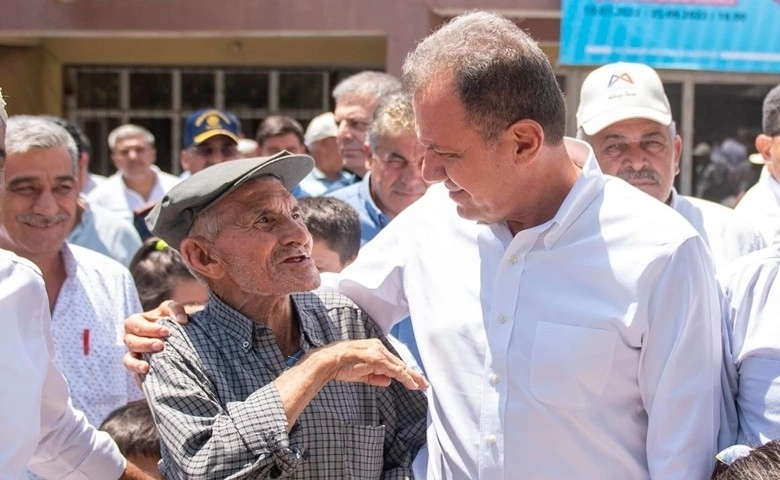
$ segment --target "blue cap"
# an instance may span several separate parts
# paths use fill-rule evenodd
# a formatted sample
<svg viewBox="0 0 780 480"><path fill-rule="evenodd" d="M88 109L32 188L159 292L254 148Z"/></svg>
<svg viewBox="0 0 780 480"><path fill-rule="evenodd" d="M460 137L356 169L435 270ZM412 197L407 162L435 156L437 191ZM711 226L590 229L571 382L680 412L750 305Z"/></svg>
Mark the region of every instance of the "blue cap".
<svg viewBox="0 0 780 480"><path fill-rule="evenodd" d="M235 115L214 108L198 110L188 117L185 125L183 146L187 148L197 145L214 136L219 135L224 135L232 139L237 143L239 138L239 122Z"/></svg>

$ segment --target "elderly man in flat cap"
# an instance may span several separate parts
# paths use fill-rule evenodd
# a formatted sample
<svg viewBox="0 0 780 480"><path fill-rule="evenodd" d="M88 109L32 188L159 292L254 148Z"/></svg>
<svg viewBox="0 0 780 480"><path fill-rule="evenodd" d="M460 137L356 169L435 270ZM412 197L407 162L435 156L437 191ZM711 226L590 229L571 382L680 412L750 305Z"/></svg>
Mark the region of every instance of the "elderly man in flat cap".
<svg viewBox="0 0 780 480"><path fill-rule="evenodd" d="M411 462L425 440L426 381L401 361L372 320L350 300L333 292L309 292L319 286L320 278L311 256L312 239L303 222L296 199L288 192L314 167L312 157L284 152L272 157L237 160L220 164L194 175L171 190L146 218L152 232L180 250L189 267L206 281L212 292L206 306L183 327L166 318L161 323L171 331L162 352L147 357L152 369L144 378L144 388L156 418L162 441L161 470L166 478L411 478Z"/></svg>

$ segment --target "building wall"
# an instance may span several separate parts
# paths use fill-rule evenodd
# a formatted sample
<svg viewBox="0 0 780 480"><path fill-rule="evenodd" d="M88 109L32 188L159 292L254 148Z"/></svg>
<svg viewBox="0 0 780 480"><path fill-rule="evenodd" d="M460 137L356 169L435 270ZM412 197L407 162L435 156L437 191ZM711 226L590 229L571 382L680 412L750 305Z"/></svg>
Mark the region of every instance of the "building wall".
<svg viewBox="0 0 780 480"><path fill-rule="evenodd" d="M63 66L75 64L103 65L234 66L328 66L384 69L398 75L406 53L435 27L454 15L475 8L492 9L514 18L557 57L558 19L561 1L551 0L437 0L230 0L219 2L208 0L171 1L166 0L4 0L0 23L0 83L7 95L17 98L14 107L18 112L64 114Z"/></svg>

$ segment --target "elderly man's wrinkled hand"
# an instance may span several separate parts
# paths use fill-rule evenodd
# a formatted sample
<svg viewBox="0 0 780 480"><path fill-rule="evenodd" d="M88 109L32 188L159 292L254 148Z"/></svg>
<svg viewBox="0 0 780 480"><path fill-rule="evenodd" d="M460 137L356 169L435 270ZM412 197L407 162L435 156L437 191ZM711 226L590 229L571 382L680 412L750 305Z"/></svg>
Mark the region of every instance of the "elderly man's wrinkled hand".
<svg viewBox="0 0 780 480"><path fill-rule="evenodd" d="M377 339L366 339L339 342L329 345L318 350L316 354L329 355L333 362L333 371L332 380L336 380L352 382L361 382L379 386L388 386L393 378L411 390L423 390L428 387L428 383L420 373L408 367L405 362L392 353Z"/></svg>

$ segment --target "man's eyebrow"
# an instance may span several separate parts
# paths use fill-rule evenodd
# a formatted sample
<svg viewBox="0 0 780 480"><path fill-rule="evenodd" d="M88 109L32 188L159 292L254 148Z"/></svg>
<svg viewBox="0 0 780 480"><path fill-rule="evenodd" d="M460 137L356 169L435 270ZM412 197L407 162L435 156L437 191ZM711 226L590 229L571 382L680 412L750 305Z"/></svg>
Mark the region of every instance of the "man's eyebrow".
<svg viewBox="0 0 780 480"><path fill-rule="evenodd" d="M38 178L33 176L23 176L14 178L9 181L9 186L13 186L25 183L38 183ZM59 182L68 181L75 181L75 176L69 175L64 175L55 177L55 181Z"/></svg>
<svg viewBox="0 0 780 480"><path fill-rule="evenodd" d="M620 140L625 138L625 135L618 133L609 133L604 136L604 140Z"/></svg>
<svg viewBox="0 0 780 480"><path fill-rule="evenodd" d="M642 134L642 138L645 138L659 136L663 136L663 132L659 131L656 130L656 131L649 132Z"/></svg>

